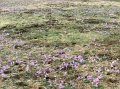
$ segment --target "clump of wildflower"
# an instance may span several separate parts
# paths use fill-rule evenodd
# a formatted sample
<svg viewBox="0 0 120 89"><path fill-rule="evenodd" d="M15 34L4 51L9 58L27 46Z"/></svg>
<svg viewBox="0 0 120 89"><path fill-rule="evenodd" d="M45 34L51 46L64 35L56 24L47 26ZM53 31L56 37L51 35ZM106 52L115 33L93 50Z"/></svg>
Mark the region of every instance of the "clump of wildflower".
<svg viewBox="0 0 120 89"><path fill-rule="evenodd" d="M60 66L60 70L64 69L65 67L67 70L68 64L67 62L63 62Z"/></svg>
<svg viewBox="0 0 120 89"><path fill-rule="evenodd" d="M95 80L94 78L92 84L96 87L98 87L100 79L99 81L99 78L95 78Z"/></svg>
<svg viewBox="0 0 120 89"><path fill-rule="evenodd" d="M81 63L84 63L85 61L82 56L79 55L76 59Z"/></svg>

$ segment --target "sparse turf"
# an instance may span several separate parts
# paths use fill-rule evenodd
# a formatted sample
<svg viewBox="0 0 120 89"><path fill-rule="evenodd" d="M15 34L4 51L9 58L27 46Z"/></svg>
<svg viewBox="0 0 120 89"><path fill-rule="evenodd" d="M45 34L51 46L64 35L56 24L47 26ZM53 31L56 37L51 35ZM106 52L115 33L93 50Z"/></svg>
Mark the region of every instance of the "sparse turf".
<svg viewBox="0 0 120 89"><path fill-rule="evenodd" d="M10 0L1 1L0 2L0 89L120 89L120 2L99 0L90 0L85 2L78 0L75 1L71 0L54 0L50 1L46 0L43 1L39 0L25 0L26 4L23 0L17 0L10 2Z"/></svg>

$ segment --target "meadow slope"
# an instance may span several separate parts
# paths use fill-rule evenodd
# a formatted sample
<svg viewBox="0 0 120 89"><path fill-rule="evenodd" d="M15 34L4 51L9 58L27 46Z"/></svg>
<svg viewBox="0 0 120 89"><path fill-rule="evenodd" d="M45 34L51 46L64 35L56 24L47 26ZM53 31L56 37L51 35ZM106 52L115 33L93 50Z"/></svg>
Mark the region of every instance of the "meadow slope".
<svg viewBox="0 0 120 89"><path fill-rule="evenodd" d="M90 0L85 2L78 0L75 1L71 0L11 0L13 1L7 0L0 0L0 89L120 89L120 2L116 1L100 0Z"/></svg>

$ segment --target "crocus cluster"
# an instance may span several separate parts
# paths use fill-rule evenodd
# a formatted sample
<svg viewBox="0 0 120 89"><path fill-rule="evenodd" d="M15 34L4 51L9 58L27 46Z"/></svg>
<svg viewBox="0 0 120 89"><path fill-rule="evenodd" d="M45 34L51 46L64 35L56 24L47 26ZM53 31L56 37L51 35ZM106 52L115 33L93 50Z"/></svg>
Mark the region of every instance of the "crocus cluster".
<svg viewBox="0 0 120 89"><path fill-rule="evenodd" d="M101 73L98 77L93 79L92 84L96 87L100 86L99 85L100 79L102 78L102 74Z"/></svg>

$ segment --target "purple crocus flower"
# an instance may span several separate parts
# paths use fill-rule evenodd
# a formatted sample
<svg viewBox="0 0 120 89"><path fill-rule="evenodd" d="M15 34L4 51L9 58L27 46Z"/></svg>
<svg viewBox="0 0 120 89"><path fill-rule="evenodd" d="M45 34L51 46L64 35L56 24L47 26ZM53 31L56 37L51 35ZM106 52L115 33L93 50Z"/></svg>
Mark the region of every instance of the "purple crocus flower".
<svg viewBox="0 0 120 89"><path fill-rule="evenodd" d="M16 63L22 63L24 61L20 60L16 60Z"/></svg>
<svg viewBox="0 0 120 89"><path fill-rule="evenodd" d="M1 62L2 62L1 58L0 61Z"/></svg>
<svg viewBox="0 0 120 89"><path fill-rule="evenodd" d="M84 63L84 58L83 60L82 56L78 56L77 58L79 62L80 60L80 63Z"/></svg>
<svg viewBox="0 0 120 89"><path fill-rule="evenodd" d="M114 71L117 73L120 73L120 70L118 69Z"/></svg>
<svg viewBox="0 0 120 89"><path fill-rule="evenodd" d="M26 66L26 71L30 70L29 69L29 65Z"/></svg>
<svg viewBox="0 0 120 89"><path fill-rule="evenodd" d="M79 76L78 75L77 79L81 79L83 77Z"/></svg>
<svg viewBox="0 0 120 89"><path fill-rule="evenodd" d="M2 72L1 77L5 77L6 75L3 73Z"/></svg>
<svg viewBox="0 0 120 89"><path fill-rule="evenodd" d="M94 77L92 75L88 75L87 78L88 79L92 79Z"/></svg>
<svg viewBox="0 0 120 89"><path fill-rule="evenodd" d="M58 50L58 54L63 54L64 52L62 50Z"/></svg>
<svg viewBox="0 0 120 89"><path fill-rule="evenodd" d="M95 82L94 86L97 87L98 87L99 83L97 82Z"/></svg>
<svg viewBox="0 0 120 89"><path fill-rule="evenodd" d="M42 73L41 69L36 72L39 76L41 73Z"/></svg>
<svg viewBox="0 0 120 89"><path fill-rule="evenodd" d="M51 73L53 69L51 68L49 68L49 70Z"/></svg>
<svg viewBox="0 0 120 89"><path fill-rule="evenodd" d="M45 53L44 55L44 58L47 60L48 59Z"/></svg>
<svg viewBox="0 0 120 89"><path fill-rule="evenodd" d="M5 72L1 69L0 72L1 74Z"/></svg>
<svg viewBox="0 0 120 89"><path fill-rule="evenodd" d="M8 63L12 62L12 60L10 59L8 59Z"/></svg>
<svg viewBox="0 0 120 89"><path fill-rule="evenodd" d="M64 80L60 80L60 83L63 84L64 82Z"/></svg>
<svg viewBox="0 0 120 89"><path fill-rule="evenodd" d="M33 60L31 60L29 64L32 66L36 65L35 64Z"/></svg>
<svg viewBox="0 0 120 89"><path fill-rule="evenodd" d="M102 78L102 74L101 73L98 77L98 79L101 79Z"/></svg>
<svg viewBox="0 0 120 89"><path fill-rule="evenodd" d="M66 76L67 74L67 72L65 72L64 71L63 76Z"/></svg>
<svg viewBox="0 0 120 89"><path fill-rule="evenodd" d="M9 68L9 66L7 65L5 66L3 66L2 69L5 70Z"/></svg>
<svg viewBox="0 0 120 89"><path fill-rule="evenodd" d="M29 52L28 56L32 56L31 52L30 54Z"/></svg>
<svg viewBox="0 0 120 89"><path fill-rule="evenodd" d="M77 69L79 67L75 64L74 63L74 68Z"/></svg>
<svg viewBox="0 0 120 89"><path fill-rule="evenodd" d="M95 82L99 82L99 78L96 78L92 81Z"/></svg>
<svg viewBox="0 0 120 89"><path fill-rule="evenodd" d="M64 87L61 83L59 86L59 89L64 89Z"/></svg>
<svg viewBox="0 0 120 89"><path fill-rule="evenodd" d="M96 72L100 73L101 71L101 69L96 69Z"/></svg>

